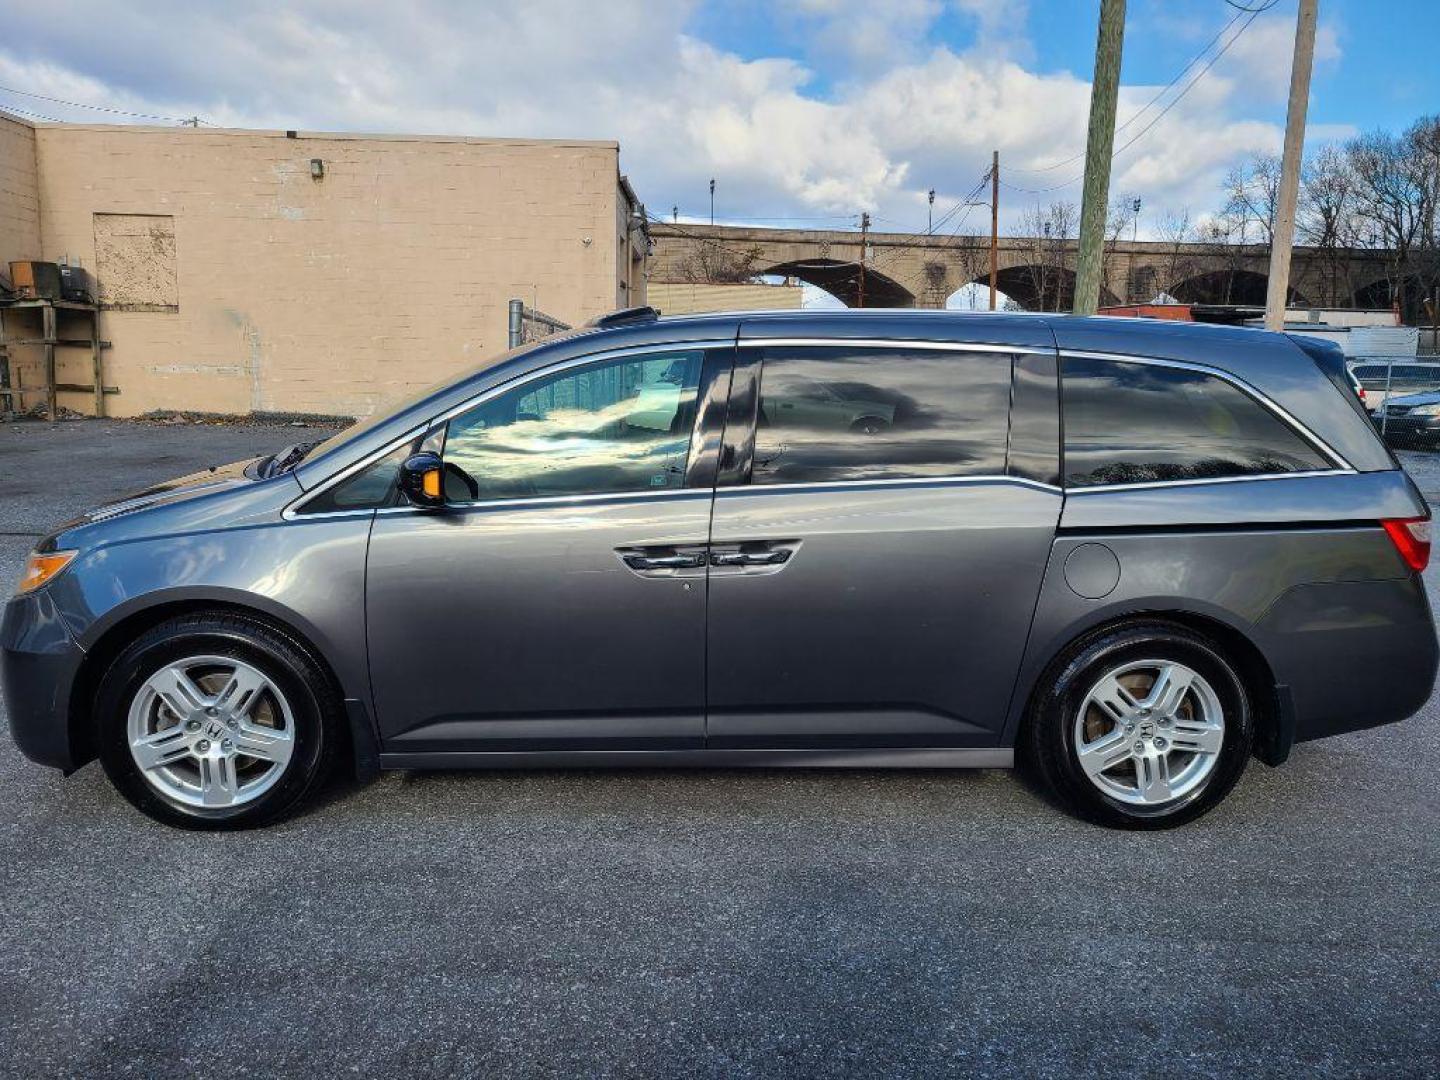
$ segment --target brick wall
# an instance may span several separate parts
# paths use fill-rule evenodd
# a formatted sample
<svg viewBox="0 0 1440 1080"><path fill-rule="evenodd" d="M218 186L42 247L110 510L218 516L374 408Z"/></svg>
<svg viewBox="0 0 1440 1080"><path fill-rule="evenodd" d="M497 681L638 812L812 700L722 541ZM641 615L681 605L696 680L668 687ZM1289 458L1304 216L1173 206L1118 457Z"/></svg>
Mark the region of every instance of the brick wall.
<svg viewBox="0 0 1440 1080"><path fill-rule="evenodd" d="M517 297L573 325L612 308L622 294L617 278L618 146L613 143L300 134L274 132L37 124L40 222L46 259L68 254L100 273L102 296L112 305L102 314L102 335L115 343L106 355L106 381L122 390L106 402L113 415L136 415L160 408L242 413L256 411L365 416L387 402L473 365L505 349L508 299ZM62 350L60 380L85 382L82 350ZM62 395L62 404L88 412L85 395ZM323 162L323 178L311 177L311 159Z"/></svg>
<svg viewBox="0 0 1440 1080"><path fill-rule="evenodd" d="M703 312L797 309L802 308L803 290L799 285L772 284L664 282L651 280L648 285L649 303L665 314L681 314Z"/></svg>
<svg viewBox="0 0 1440 1080"><path fill-rule="evenodd" d="M28 123L0 113L0 269L4 269L11 260L38 258L41 245L40 232L35 129Z"/></svg>

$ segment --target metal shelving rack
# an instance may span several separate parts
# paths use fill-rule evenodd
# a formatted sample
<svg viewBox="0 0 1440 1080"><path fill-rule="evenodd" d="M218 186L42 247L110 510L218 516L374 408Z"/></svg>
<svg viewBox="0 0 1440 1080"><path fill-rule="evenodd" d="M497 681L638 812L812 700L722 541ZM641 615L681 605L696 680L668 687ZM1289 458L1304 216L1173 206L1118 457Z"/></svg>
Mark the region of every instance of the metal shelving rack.
<svg viewBox="0 0 1440 1080"><path fill-rule="evenodd" d="M93 392L95 416L105 416L105 394L119 392L118 387L104 386L102 353L111 344L99 337L99 306L93 303L48 299L22 299L0 303L0 413L21 412L24 396L44 393L50 422L58 418L57 397L58 392ZM93 383L58 383L56 377L56 346L87 346L91 352ZM43 346L43 384L29 387L18 386L18 370L12 364L7 346ZM10 336L6 317L13 313L38 311L40 315L40 336ZM59 337L59 321L62 313L88 316L89 337Z"/></svg>

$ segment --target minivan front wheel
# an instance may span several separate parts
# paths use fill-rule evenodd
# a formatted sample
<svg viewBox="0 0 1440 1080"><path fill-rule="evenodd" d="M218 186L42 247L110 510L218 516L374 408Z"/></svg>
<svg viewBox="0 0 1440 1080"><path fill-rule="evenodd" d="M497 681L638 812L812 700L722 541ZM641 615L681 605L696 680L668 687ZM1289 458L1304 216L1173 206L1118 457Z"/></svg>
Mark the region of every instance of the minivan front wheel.
<svg viewBox="0 0 1440 1080"><path fill-rule="evenodd" d="M334 755L337 728L334 694L315 662L292 640L263 623L239 615L183 616L150 629L120 654L103 677L96 700L97 735L103 767L118 790L144 813L169 824L193 828L230 829L269 823L292 809L321 784Z"/></svg>
<svg viewBox="0 0 1440 1080"><path fill-rule="evenodd" d="M1220 801L1243 772L1253 739L1253 719L1242 677L1215 642L1185 627L1165 622L1145 622L1114 628L1078 642L1052 667L1028 720L1024 753L1047 787L1082 816L1113 827L1162 829L1195 819Z"/></svg>

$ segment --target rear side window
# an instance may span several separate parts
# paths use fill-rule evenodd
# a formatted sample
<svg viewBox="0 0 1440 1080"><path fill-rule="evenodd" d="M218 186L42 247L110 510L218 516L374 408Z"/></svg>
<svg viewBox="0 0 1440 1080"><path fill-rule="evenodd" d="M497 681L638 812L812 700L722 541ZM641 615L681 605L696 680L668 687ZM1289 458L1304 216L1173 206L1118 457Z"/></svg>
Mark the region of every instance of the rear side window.
<svg viewBox="0 0 1440 1080"><path fill-rule="evenodd" d="M1084 487L1112 484L1203 479L1327 469L1332 466L1310 443L1249 395L1224 380L1199 372L1142 363L1066 357L1063 361L1064 468L1067 486Z"/></svg>
<svg viewBox="0 0 1440 1080"><path fill-rule="evenodd" d="M752 484L813 483L998 474L1005 472L1011 368L1010 355L952 350L837 347L767 348L761 375Z"/></svg>

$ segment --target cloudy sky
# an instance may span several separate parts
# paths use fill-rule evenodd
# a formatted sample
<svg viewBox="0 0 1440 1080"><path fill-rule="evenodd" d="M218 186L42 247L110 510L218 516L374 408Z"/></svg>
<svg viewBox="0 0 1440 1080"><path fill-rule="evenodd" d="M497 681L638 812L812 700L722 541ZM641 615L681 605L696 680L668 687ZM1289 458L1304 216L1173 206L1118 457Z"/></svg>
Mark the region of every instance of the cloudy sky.
<svg viewBox="0 0 1440 1080"><path fill-rule="evenodd" d="M45 119L165 123L64 104L54 99L167 118L196 115L221 126L619 139L624 169L653 214L708 218L708 180L715 176L717 219L843 227L869 209L881 230L925 228L928 190L935 187L937 230L981 231L983 212L954 209L981 180L993 147L1001 151L1007 219L1040 201L1078 198L1098 0L534 0L528 3L448 0L378 4L317 0L233 4L175 0L0 0L0 107ZM1163 211L1212 209L1225 168L1251 152L1280 148L1296 0L1280 0L1254 19L1234 6L1265 7L1264 0L1130 0L1118 136L1113 192L1143 196L1142 233ZM1426 110L1440 110L1440 4L1435 0L1323 0L1311 116L1312 143L1375 127L1401 128Z"/></svg>

